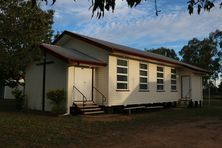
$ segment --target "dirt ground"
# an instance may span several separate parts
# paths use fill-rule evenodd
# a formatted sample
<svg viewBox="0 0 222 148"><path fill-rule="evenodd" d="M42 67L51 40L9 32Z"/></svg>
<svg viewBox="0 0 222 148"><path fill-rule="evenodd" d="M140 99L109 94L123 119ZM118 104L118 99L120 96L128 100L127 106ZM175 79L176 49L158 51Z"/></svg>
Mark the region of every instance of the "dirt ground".
<svg viewBox="0 0 222 148"><path fill-rule="evenodd" d="M160 123L157 125L148 125L150 126L143 125L139 127L135 130L130 130L125 133L118 133L118 131L113 131L110 136L106 136L101 139L88 143L89 147L93 146L94 147L108 147L127 148L125 147L134 148L143 148L147 147L156 148L222 148L222 123L221 119L197 119L192 121L165 123ZM105 116L101 116L92 117L88 116L84 117L84 120L90 122L101 121L101 120L106 122L118 120L130 120L134 117L130 116L125 116L115 115ZM112 141L108 140L112 138ZM100 142L98 146L99 140Z"/></svg>
<svg viewBox="0 0 222 148"><path fill-rule="evenodd" d="M34 113L0 112L0 148L18 147L55 148L125 148L222 148L222 107L218 102L216 106L212 106L200 108L195 108L183 109L179 108L140 112L135 112L131 115L123 114L108 114L92 116L57 116Z"/></svg>

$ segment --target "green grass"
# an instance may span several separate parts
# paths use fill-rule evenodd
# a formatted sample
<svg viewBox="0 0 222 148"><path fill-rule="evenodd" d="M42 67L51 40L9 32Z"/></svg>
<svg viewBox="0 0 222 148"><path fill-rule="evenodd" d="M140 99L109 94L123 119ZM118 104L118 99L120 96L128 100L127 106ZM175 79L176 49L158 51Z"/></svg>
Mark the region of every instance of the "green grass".
<svg viewBox="0 0 222 148"><path fill-rule="evenodd" d="M107 141L113 140L117 143L121 143L127 135L138 132L136 131L144 127L161 127L177 123L177 124L186 122L202 120L217 119L222 121L222 101L214 100L209 107L205 105L203 108L175 109L165 109L158 111L152 111L144 113L134 114L130 116L124 115L120 115L123 117L129 116L130 120L117 120L110 122L104 122L98 121L90 122L82 119L85 117L75 116L57 117L53 116L31 113L0 112L0 147L65 147L63 146L72 147L90 147L97 143L101 143L101 141Z"/></svg>

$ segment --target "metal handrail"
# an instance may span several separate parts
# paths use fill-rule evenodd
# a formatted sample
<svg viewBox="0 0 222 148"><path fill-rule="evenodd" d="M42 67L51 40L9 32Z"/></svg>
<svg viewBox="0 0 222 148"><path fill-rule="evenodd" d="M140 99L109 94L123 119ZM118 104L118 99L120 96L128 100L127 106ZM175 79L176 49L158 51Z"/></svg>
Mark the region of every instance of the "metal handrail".
<svg viewBox="0 0 222 148"><path fill-rule="evenodd" d="M99 91L96 87L92 87L102 96L102 105L104 105L104 101L105 103L107 99L103 93Z"/></svg>
<svg viewBox="0 0 222 148"><path fill-rule="evenodd" d="M191 89L189 89L189 90L185 96L186 97L183 97L187 99L189 95L190 98L191 93Z"/></svg>
<svg viewBox="0 0 222 148"><path fill-rule="evenodd" d="M85 102L87 102L87 98L86 97L77 87L73 86L74 91L75 89L82 95L83 99L82 98L83 105L83 109L85 105Z"/></svg>

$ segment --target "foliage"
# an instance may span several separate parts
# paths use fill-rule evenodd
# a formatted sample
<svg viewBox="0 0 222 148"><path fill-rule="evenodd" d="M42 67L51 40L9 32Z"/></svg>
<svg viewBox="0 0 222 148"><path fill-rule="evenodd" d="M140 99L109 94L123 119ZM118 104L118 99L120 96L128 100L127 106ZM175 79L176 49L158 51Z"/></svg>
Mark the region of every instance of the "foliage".
<svg viewBox="0 0 222 148"><path fill-rule="evenodd" d="M194 13L195 8L197 9L197 13L200 14L201 12L201 10L208 11L208 12L213 8L215 7L215 3L220 2L220 8L222 5L222 0L187 0L187 8L190 15ZM105 10L108 11L112 10L114 13L116 2L116 0L91 0L91 4L90 9L92 8L92 17L93 17L95 12L97 12L96 17L99 18L103 17L104 15ZM139 4L144 1L149 1L147 0L126 0L127 3L130 8L135 7ZM31 0L34 7L37 3L38 1L45 2L46 2L47 5L49 0ZM155 0L155 9L157 17L160 11L157 7L157 0ZM52 5L59 0L51 0ZM78 0L73 0L76 1Z"/></svg>
<svg viewBox="0 0 222 148"><path fill-rule="evenodd" d="M215 4L213 4L217 1L215 0L190 0L186 3L188 3L188 10L190 15L193 14L194 8L197 8L197 13L200 14L201 10L207 11L209 12L214 6L215 8ZM218 3L220 1L221 3L219 4L221 8L222 4L221 0L217 0Z"/></svg>
<svg viewBox="0 0 222 148"><path fill-rule="evenodd" d="M52 42L53 41L59 37L62 33L63 32L58 31L57 32L53 34L52 38Z"/></svg>
<svg viewBox="0 0 222 148"><path fill-rule="evenodd" d="M173 49L166 48L164 47L159 47L161 48L153 49L148 49L150 50L145 49L146 51L151 52L162 55L168 57L172 58L176 60L180 60L179 59L177 55Z"/></svg>
<svg viewBox="0 0 222 148"><path fill-rule="evenodd" d="M31 2L24 0L12 0L10 1L0 0L0 61L0 83L3 85L9 85L8 83L15 80L18 82L21 77L24 77L24 71L27 65L35 59L40 58L41 52L39 48L39 44L43 42L49 43L52 35L51 29L53 21L53 10L43 11L37 6L34 8L31 7Z"/></svg>
<svg viewBox="0 0 222 148"><path fill-rule="evenodd" d="M47 97L51 102L52 106L53 104L52 111L55 113L65 113L66 111L65 101L66 103L65 91L63 90L59 90L59 89L57 90L52 90L47 93Z"/></svg>
<svg viewBox="0 0 222 148"><path fill-rule="evenodd" d="M16 103L16 109L19 111L23 109L24 107L25 96L22 91L17 88L19 87L17 87L12 91L12 95L15 97Z"/></svg>
<svg viewBox="0 0 222 148"><path fill-rule="evenodd" d="M211 32L209 35L209 39L213 41L214 41L217 46L217 48L218 48L222 49L222 31L218 30L214 31L216 32Z"/></svg>
<svg viewBox="0 0 222 148"><path fill-rule="evenodd" d="M218 87L218 91L222 94L222 79Z"/></svg>
<svg viewBox="0 0 222 148"><path fill-rule="evenodd" d="M179 53L182 57L182 61L188 63L205 69L209 71L210 73L210 75L204 78L204 86L208 85L207 84L207 80L211 79L215 79L218 78L218 75L221 71L222 67L221 62L222 58L221 54L222 55L221 51L217 48L217 42L214 42L216 41L209 38L206 38L202 40L199 40L195 38L194 38L188 42L188 44L183 47Z"/></svg>

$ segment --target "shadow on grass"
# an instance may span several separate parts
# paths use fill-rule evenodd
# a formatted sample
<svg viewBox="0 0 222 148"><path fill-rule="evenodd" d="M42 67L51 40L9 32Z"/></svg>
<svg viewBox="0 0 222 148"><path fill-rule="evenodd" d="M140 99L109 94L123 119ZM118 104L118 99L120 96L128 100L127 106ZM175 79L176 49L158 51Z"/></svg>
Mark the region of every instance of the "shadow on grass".
<svg viewBox="0 0 222 148"><path fill-rule="evenodd" d="M216 121L221 120L222 122L222 101L216 101L210 105L205 105L201 108L176 108L164 109L156 111L149 111L128 116L129 115L119 115L117 116L120 120L114 120L110 122L102 121L88 122L84 120L83 121L84 117L78 116L67 116L63 117L51 116L45 114L29 112L31 113L2 112L0 112L0 135L1 137L0 142L2 147L54 147L61 147L65 145L72 145L69 147L85 147L90 140L91 144L94 141L98 143L102 140L110 141L114 140L118 143L121 143L124 137L133 133L137 133L139 128L140 132L141 131L145 128L149 127L148 131L153 129L151 127L162 128L166 128L173 125L178 124L190 123L194 122L207 120L212 121L216 118ZM120 118L130 118L130 120L122 120Z"/></svg>

